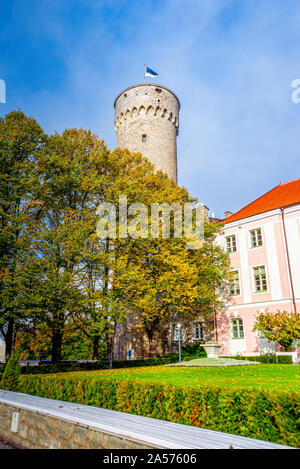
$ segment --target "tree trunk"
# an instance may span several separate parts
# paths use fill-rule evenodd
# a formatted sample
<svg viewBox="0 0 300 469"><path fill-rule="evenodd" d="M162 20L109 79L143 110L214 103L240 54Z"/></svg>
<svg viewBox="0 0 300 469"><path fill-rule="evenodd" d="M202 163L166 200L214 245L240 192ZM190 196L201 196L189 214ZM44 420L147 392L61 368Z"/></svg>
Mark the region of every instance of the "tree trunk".
<svg viewBox="0 0 300 469"><path fill-rule="evenodd" d="M100 337L99 336L95 336L93 339L93 360L98 360L99 358L99 341Z"/></svg>
<svg viewBox="0 0 300 469"><path fill-rule="evenodd" d="M11 319L10 321L9 319L7 331L5 335L5 356L7 362L10 357L12 352L13 341L14 323L13 319Z"/></svg>
<svg viewBox="0 0 300 469"><path fill-rule="evenodd" d="M151 334L152 335L148 335L149 344L148 357L148 358L152 358L153 352L153 347L152 349L153 341L153 335Z"/></svg>
<svg viewBox="0 0 300 469"><path fill-rule="evenodd" d="M60 331L53 331L52 334L52 363L58 363L61 361L62 353L62 343L63 333Z"/></svg>

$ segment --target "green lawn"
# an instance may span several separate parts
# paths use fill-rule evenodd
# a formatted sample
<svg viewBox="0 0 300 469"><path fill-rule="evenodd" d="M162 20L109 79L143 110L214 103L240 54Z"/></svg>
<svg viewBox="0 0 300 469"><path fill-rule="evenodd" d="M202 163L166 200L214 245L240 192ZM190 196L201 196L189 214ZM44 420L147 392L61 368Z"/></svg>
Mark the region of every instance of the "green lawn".
<svg viewBox="0 0 300 469"><path fill-rule="evenodd" d="M257 365L222 367L170 367L166 366L144 367L84 372L65 373L62 375L87 376L92 378L97 376L110 377L120 380L132 380L137 381L170 384L182 387L185 386L200 386L202 385L226 387L232 389L258 388L264 390L275 390L287 392L292 391L300 391L300 366L296 365L281 364L261 364Z"/></svg>

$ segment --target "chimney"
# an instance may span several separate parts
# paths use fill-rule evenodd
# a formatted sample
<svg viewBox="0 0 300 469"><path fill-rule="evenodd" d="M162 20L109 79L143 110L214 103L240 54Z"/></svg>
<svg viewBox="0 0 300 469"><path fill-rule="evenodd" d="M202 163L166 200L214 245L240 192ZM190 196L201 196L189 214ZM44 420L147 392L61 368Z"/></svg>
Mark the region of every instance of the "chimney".
<svg viewBox="0 0 300 469"><path fill-rule="evenodd" d="M226 219L233 215L234 214L230 211L226 211L224 212L225 218Z"/></svg>
<svg viewBox="0 0 300 469"><path fill-rule="evenodd" d="M208 217L209 209L207 206L203 205L204 211L204 218L206 219L210 218Z"/></svg>

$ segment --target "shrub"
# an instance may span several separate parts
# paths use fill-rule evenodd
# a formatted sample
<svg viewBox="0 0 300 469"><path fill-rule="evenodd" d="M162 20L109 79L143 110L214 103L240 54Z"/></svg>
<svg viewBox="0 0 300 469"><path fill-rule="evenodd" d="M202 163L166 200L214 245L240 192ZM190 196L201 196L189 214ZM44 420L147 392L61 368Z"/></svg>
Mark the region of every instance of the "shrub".
<svg viewBox="0 0 300 469"><path fill-rule="evenodd" d="M19 362L19 358L17 353L13 352L6 365L3 373L2 376L0 384L0 388L13 391L17 391L18 389L19 378L21 370Z"/></svg>
<svg viewBox="0 0 300 469"><path fill-rule="evenodd" d="M19 385L20 392L55 399L100 407L173 422L207 428L213 430L284 444L296 447L300 445L300 439L297 427L297 404L299 406L299 393L293 392L289 394L278 391L263 391L254 388L244 389L230 389L223 387L203 385L195 387L146 382L141 382L130 380L118 380L112 377L96 375L61 374L44 376L22 376Z"/></svg>
<svg viewBox="0 0 300 469"><path fill-rule="evenodd" d="M277 312L266 311L258 315L253 330L261 331L268 340L277 341L284 349L286 351L290 350L294 341L300 338L300 315L296 312L290 312L277 310Z"/></svg>
<svg viewBox="0 0 300 469"><path fill-rule="evenodd" d="M204 348L198 343L193 343L195 344L188 344L182 347L182 355L183 357L187 356L191 356L195 358L206 357L207 355Z"/></svg>
<svg viewBox="0 0 300 469"><path fill-rule="evenodd" d="M194 359L199 358L195 356L196 357L190 356L184 356L183 359L183 361L190 361Z"/></svg>
<svg viewBox="0 0 300 469"><path fill-rule="evenodd" d="M262 354L263 355L255 356L245 356L237 355L233 357L221 357L224 358L232 358L240 360L257 361L266 364L275 364L273 363L282 364L291 364L293 363L291 355Z"/></svg>

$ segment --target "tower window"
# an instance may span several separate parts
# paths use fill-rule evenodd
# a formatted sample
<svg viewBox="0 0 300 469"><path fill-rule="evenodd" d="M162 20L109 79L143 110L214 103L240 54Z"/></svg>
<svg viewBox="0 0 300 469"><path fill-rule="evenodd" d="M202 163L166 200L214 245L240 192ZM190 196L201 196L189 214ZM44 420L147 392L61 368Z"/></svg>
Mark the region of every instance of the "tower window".
<svg viewBox="0 0 300 469"><path fill-rule="evenodd" d="M142 141L144 144L147 140L147 138L146 134L143 134L142 137Z"/></svg>
<svg viewBox="0 0 300 469"><path fill-rule="evenodd" d="M156 90L156 92L160 93L161 91L162 90L158 88L154 89Z"/></svg>

